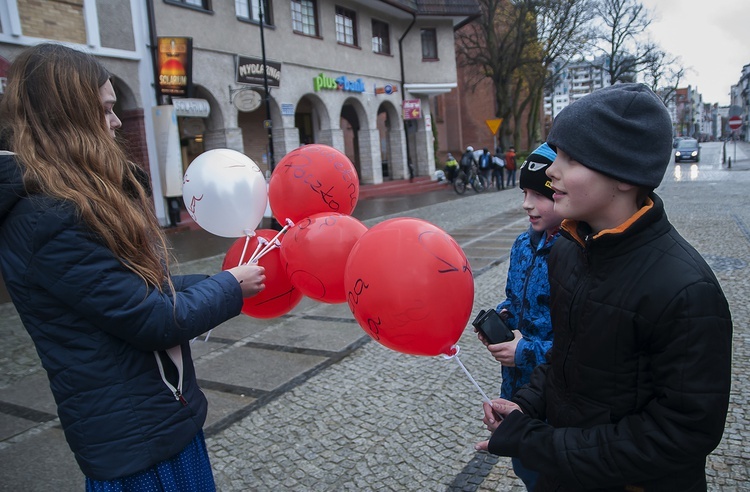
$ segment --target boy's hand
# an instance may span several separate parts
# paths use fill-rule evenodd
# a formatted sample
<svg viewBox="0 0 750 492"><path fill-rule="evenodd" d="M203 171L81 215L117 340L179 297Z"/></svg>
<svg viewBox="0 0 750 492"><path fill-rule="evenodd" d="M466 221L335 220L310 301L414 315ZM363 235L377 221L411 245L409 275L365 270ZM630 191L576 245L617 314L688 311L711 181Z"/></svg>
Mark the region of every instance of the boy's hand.
<svg viewBox="0 0 750 492"><path fill-rule="evenodd" d="M515 354L517 345L522 337L520 330L514 330L513 333L515 337L512 341L491 345L484 343L494 358L504 366L509 367L515 367ZM481 335L479 335L481 340Z"/></svg>
<svg viewBox="0 0 750 492"><path fill-rule="evenodd" d="M484 416L483 421L489 431L494 432L501 423L504 418L512 412L517 410L522 411L518 405L508 400L500 398L492 400L492 405L486 402L483 403ZM488 441L481 441L475 445L475 450L488 451Z"/></svg>
<svg viewBox="0 0 750 492"><path fill-rule="evenodd" d="M265 273L265 268L255 264L250 265L243 265L226 270L231 273L237 280L240 284L243 298L251 297L261 292L265 287L264 282L266 278Z"/></svg>

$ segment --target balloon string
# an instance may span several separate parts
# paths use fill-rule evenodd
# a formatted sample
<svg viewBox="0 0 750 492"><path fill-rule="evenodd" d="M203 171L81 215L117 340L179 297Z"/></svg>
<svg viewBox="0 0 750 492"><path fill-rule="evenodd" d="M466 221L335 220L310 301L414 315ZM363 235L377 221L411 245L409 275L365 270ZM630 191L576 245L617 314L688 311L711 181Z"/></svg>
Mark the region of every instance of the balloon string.
<svg viewBox="0 0 750 492"><path fill-rule="evenodd" d="M249 233L245 238L245 242L243 248L238 264L239 267L243 264L244 256L246 252L249 243L250 237Z"/></svg>
<svg viewBox="0 0 750 492"><path fill-rule="evenodd" d="M456 353L451 356L444 356L445 358L450 359L455 359L470 381L476 388L482 396L483 400L491 405L491 401L485 392L481 388L464 365L460 360L458 356L459 351L456 345Z"/></svg>
<svg viewBox="0 0 750 492"><path fill-rule="evenodd" d="M248 260L248 264L256 262L257 256L262 249L265 248L268 243L268 242L265 238L259 237L258 238L258 244L255 250Z"/></svg>
<svg viewBox="0 0 750 492"><path fill-rule="evenodd" d="M266 246L258 255L254 255L250 258L249 262L253 262L263 255L269 251L265 251L272 249L280 236L290 228L294 226L294 224L288 217L286 220L286 224L269 242Z"/></svg>
<svg viewBox="0 0 750 492"><path fill-rule="evenodd" d="M261 258L268 253L272 251L272 250L280 247L280 241L276 240L271 246L263 249L257 256L253 256L253 257L250 261L250 263L257 263L260 258Z"/></svg>

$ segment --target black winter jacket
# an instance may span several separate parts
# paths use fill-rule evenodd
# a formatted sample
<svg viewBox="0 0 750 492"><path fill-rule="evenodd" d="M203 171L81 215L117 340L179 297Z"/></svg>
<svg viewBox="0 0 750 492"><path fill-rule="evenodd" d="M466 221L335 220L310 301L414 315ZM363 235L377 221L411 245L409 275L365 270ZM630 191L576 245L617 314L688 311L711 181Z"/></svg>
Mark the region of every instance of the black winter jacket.
<svg viewBox="0 0 750 492"><path fill-rule="evenodd" d="M564 221L563 236L552 249L549 262L554 340L548 363L538 367L529 383L513 399L524 411L511 413L492 435L489 450L495 454L519 457L525 465L543 474L536 490L574 490L689 491L706 489L705 458L720 443L727 413L731 376L732 324L727 301L710 267L668 222L661 199L653 193L650 202L620 229L604 231L591 238L585 225Z"/></svg>
<svg viewBox="0 0 750 492"><path fill-rule="evenodd" d="M177 295L149 288L92 235L70 204L44 196L26 196L21 179L21 171L13 156L0 155L0 266L8 290L24 325L31 336L48 376L66 438L84 474L98 480L112 480L136 473L177 454L194 438L205 422L207 401L197 384L188 341L241 312L242 296L238 283L228 271L209 277L198 275L172 277ZM181 345L184 362L183 403L176 398L161 379L154 352ZM174 366L166 367L167 372L174 372Z"/></svg>

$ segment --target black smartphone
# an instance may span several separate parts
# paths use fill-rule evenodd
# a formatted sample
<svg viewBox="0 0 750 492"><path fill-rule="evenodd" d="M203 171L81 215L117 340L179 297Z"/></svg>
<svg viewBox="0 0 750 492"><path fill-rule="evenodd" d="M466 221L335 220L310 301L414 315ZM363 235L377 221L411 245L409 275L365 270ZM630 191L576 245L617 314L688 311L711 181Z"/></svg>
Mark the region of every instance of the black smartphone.
<svg viewBox="0 0 750 492"><path fill-rule="evenodd" d="M481 310L472 323L472 324L484 337L490 344L494 344L512 341L515 337L511 329L505 323L495 310L492 309L487 311Z"/></svg>

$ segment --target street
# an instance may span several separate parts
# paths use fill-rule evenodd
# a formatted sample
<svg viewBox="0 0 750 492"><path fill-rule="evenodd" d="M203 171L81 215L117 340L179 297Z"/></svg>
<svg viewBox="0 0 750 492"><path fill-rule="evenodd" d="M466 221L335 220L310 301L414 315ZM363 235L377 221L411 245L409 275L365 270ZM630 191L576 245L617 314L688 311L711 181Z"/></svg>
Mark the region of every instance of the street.
<svg viewBox="0 0 750 492"><path fill-rule="evenodd" d="M258 320L241 315L212 331L208 341L198 340L193 345L197 376L209 399L209 415L205 430L217 485L221 491L272 490L488 490L525 491L507 459L474 452L473 443L489 437L481 422L481 397L456 362L439 357L417 357L394 352L372 341L354 321L347 304L322 304L306 299L289 314L278 319ZM721 163L722 143L702 143L700 163L671 163L657 193L665 200L668 216L678 231L702 253L715 272L729 300L734 322L733 390L723 441L707 461L709 490L750 490L750 460L746 443L750 436L750 420L746 409L750 403L750 323L748 267L750 260L750 144L739 143L734 157L733 143L727 144L727 155L733 157L731 170ZM83 478L64 440L44 373L32 344L11 304L0 304L0 336L4 340L0 369L0 491L74 491L83 489ZM467 195L390 215L362 219L368 227L393 216L420 217L447 231L459 243L469 259L476 280L473 315L502 301L509 249L516 236L528 227L519 189ZM500 390L499 366L481 345L469 325L459 342L461 360L484 391L494 396ZM179 263L176 273L214 273L220 269L223 253Z"/></svg>

